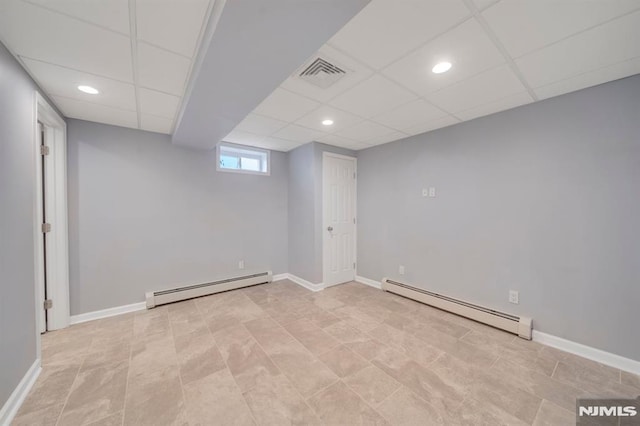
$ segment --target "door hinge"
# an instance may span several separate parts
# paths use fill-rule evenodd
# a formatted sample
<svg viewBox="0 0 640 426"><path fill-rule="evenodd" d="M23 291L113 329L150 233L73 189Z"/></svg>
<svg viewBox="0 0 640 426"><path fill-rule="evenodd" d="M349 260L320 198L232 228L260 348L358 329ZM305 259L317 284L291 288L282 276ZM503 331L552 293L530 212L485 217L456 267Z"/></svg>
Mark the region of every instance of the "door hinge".
<svg viewBox="0 0 640 426"><path fill-rule="evenodd" d="M356 264L354 261L353 266L354 271L356 268Z"/></svg>
<svg viewBox="0 0 640 426"><path fill-rule="evenodd" d="M356 179L356 172L353 173L353 178Z"/></svg>
<svg viewBox="0 0 640 426"><path fill-rule="evenodd" d="M49 223L43 223L41 227L42 233L47 233L51 232L51 224Z"/></svg>
<svg viewBox="0 0 640 426"><path fill-rule="evenodd" d="M49 147L45 145L40 145L40 154L43 156L49 155L50 151Z"/></svg>
<svg viewBox="0 0 640 426"><path fill-rule="evenodd" d="M53 307L53 303L52 299L46 299L44 302L44 309L47 310L52 308Z"/></svg>
<svg viewBox="0 0 640 426"><path fill-rule="evenodd" d="M356 224L356 218L353 218L353 223Z"/></svg>

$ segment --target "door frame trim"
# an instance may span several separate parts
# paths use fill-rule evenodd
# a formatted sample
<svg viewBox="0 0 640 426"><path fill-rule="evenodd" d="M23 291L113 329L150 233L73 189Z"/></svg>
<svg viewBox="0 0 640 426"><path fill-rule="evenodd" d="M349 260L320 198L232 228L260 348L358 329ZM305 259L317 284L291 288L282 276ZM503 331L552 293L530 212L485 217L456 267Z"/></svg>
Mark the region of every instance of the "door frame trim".
<svg viewBox="0 0 640 426"><path fill-rule="evenodd" d="M43 192L42 183L42 167L40 147L39 121L45 125L45 131L53 135L53 141L48 144L50 150L51 166L47 174L47 185L54 194L54 206L47 213L47 219L54 229L50 234L51 244L55 248L53 256L46 259L50 278L47 283L47 292L54 301L53 308L48 311L48 331L68 327L70 318L69 295L68 217L67 198L67 149L66 122L39 92L35 91L34 104L34 156L35 168L34 233L35 252L34 256L35 278L36 318L38 341L40 347L40 326L43 316L42 304L44 299L44 268L43 264L44 240L41 233Z"/></svg>
<svg viewBox="0 0 640 426"><path fill-rule="evenodd" d="M326 252L324 232L327 225L326 223L325 210L325 171L324 162L327 157L332 157L341 159L352 160L354 164L354 174L355 172L354 185L353 210L356 221L353 228L354 229L353 250L353 259L356 265L354 269L353 280L355 280L357 273L357 268L358 264L357 259L357 226L358 222L357 205L357 181L358 177L357 166L357 158L355 157L331 152L327 151L323 151L322 164L322 201L321 205L322 225L322 229L321 233L322 237L322 272L324 287L329 287L338 284L328 284L326 270L325 266L326 262L325 255Z"/></svg>

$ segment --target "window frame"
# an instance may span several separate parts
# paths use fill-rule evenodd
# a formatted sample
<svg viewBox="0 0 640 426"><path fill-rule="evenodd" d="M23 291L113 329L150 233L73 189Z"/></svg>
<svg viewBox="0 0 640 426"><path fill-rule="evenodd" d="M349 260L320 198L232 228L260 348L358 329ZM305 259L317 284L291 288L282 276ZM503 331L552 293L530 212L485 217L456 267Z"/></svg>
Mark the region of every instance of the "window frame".
<svg viewBox="0 0 640 426"><path fill-rule="evenodd" d="M263 176L271 176L271 159L270 150L246 145L243 145L222 141L216 145L216 170L222 172L256 175ZM223 147L227 147L232 149L248 151L246 157L257 159L261 162L260 154L264 154L266 157L266 172L240 169L225 168L220 166L220 160ZM241 155L238 155L239 163L241 167ZM260 153L257 155L254 153Z"/></svg>

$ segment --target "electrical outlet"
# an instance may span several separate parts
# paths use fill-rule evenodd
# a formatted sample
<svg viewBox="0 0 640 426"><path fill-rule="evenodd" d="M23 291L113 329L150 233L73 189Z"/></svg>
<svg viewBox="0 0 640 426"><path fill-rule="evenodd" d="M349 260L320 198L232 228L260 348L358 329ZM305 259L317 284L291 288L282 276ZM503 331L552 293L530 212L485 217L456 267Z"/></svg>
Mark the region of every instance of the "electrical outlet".
<svg viewBox="0 0 640 426"><path fill-rule="evenodd" d="M424 197L428 197L429 195L429 190L427 188L423 188L422 191L422 196Z"/></svg>
<svg viewBox="0 0 640 426"><path fill-rule="evenodd" d="M509 302L513 304L519 304L519 292L514 290L509 290Z"/></svg>
<svg viewBox="0 0 640 426"><path fill-rule="evenodd" d="M238 267L239 269L243 269L245 268L244 261L245 260L240 260L238 263Z"/></svg>
<svg viewBox="0 0 640 426"><path fill-rule="evenodd" d="M436 197L436 188L434 187L429 187L428 194L429 197Z"/></svg>
<svg viewBox="0 0 640 426"><path fill-rule="evenodd" d="M405 269L404 265L400 265L399 268L399 273L400 275L404 275L405 273Z"/></svg>

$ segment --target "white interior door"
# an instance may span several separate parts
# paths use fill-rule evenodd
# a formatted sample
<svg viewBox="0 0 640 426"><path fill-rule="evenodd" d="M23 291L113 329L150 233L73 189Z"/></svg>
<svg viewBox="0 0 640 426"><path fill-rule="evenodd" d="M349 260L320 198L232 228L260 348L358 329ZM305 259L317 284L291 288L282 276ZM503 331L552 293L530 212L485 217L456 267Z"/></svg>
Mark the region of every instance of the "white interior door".
<svg viewBox="0 0 640 426"><path fill-rule="evenodd" d="M323 158L323 258L324 283L325 287L355 280L356 226L356 159L331 153L324 153Z"/></svg>

